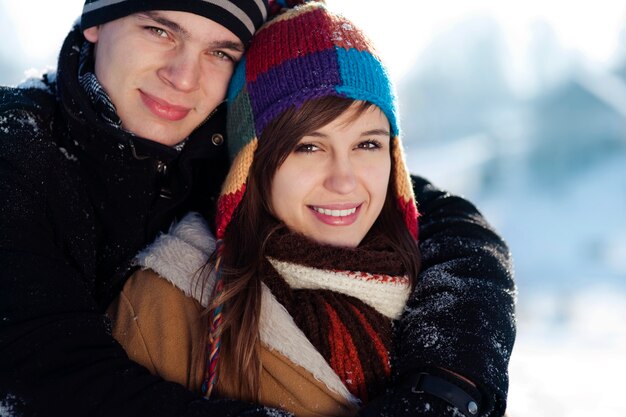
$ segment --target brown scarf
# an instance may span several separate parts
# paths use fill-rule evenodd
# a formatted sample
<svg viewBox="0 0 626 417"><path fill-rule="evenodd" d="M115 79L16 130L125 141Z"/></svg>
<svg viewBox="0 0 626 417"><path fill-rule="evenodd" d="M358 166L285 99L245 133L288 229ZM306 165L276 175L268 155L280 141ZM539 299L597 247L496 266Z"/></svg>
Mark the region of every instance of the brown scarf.
<svg viewBox="0 0 626 417"><path fill-rule="evenodd" d="M265 283L277 299L288 311L296 323L341 379L352 394L365 402L381 393L388 382L390 374L390 357L392 346L392 318L381 312L380 301L373 301L386 286L400 288L408 295L409 282L399 256L392 250L382 237L369 237L357 248L343 248L318 244L300 235L281 229L269 238L266 248L266 259L261 272ZM318 284L310 277L316 272L332 278L332 284ZM365 281L377 285L376 289L355 292L355 284L358 288ZM288 265L291 278L287 280L285 271L279 272L278 264ZM394 296L397 304L403 305L406 300L402 295ZM301 276L308 284L299 286Z"/></svg>

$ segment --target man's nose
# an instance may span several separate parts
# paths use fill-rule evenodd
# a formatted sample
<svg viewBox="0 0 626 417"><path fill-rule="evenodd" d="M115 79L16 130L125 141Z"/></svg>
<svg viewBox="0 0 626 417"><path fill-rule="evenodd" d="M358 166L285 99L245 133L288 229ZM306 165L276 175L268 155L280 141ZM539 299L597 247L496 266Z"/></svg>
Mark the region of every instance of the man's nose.
<svg viewBox="0 0 626 417"><path fill-rule="evenodd" d="M181 50L164 65L159 71L159 77L167 84L180 91L187 92L193 91L198 88L201 74L200 59L190 51Z"/></svg>

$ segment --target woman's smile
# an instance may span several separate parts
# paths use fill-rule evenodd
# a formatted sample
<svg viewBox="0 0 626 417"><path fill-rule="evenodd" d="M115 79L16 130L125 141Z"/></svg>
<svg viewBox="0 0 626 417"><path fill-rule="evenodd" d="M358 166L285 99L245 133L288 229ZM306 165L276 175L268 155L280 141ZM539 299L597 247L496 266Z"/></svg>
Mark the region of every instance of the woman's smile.
<svg viewBox="0 0 626 417"><path fill-rule="evenodd" d="M336 208L316 206L309 206L314 216L324 224L336 226L345 226L353 224L357 219L361 205L359 204L350 208Z"/></svg>

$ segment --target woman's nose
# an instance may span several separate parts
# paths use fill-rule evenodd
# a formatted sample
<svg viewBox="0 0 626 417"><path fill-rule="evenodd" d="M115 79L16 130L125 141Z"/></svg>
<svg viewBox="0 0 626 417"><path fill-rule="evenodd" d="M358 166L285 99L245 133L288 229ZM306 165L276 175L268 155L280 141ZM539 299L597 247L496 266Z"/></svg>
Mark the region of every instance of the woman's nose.
<svg viewBox="0 0 626 417"><path fill-rule="evenodd" d="M327 175L325 181L326 188L338 194L350 194L356 187L357 182L354 167L349 158L334 158L328 169Z"/></svg>

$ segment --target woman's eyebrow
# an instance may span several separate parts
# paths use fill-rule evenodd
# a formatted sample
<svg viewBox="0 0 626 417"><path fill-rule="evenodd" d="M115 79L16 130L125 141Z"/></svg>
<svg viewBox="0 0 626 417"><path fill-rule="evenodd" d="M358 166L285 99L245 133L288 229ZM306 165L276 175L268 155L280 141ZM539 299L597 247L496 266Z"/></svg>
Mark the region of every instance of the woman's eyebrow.
<svg viewBox="0 0 626 417"><path fill-rule="evenodd" d="M315 132L311 132L304 135L304 137L314 137L325 138L329 136L319 131L313 131Z"/></svg>
<svg viewBox="0 0 626 417"><path fill-rule="evenodd" d="M381 127L380 129L373 129L361 132L360 137L368 136L385 136L390 137L390 131ZM315 131L307 134L303 137L309 137L326 138L330 136L320 131Z"/></svg>
<svg viewBox="0 0 626 417"><path fill-rule="evenodd" d="M363 132L362 132L361 136L379 135L384 136L390 136L390 134L389 130L385 129L373 129Z"/></svg>

